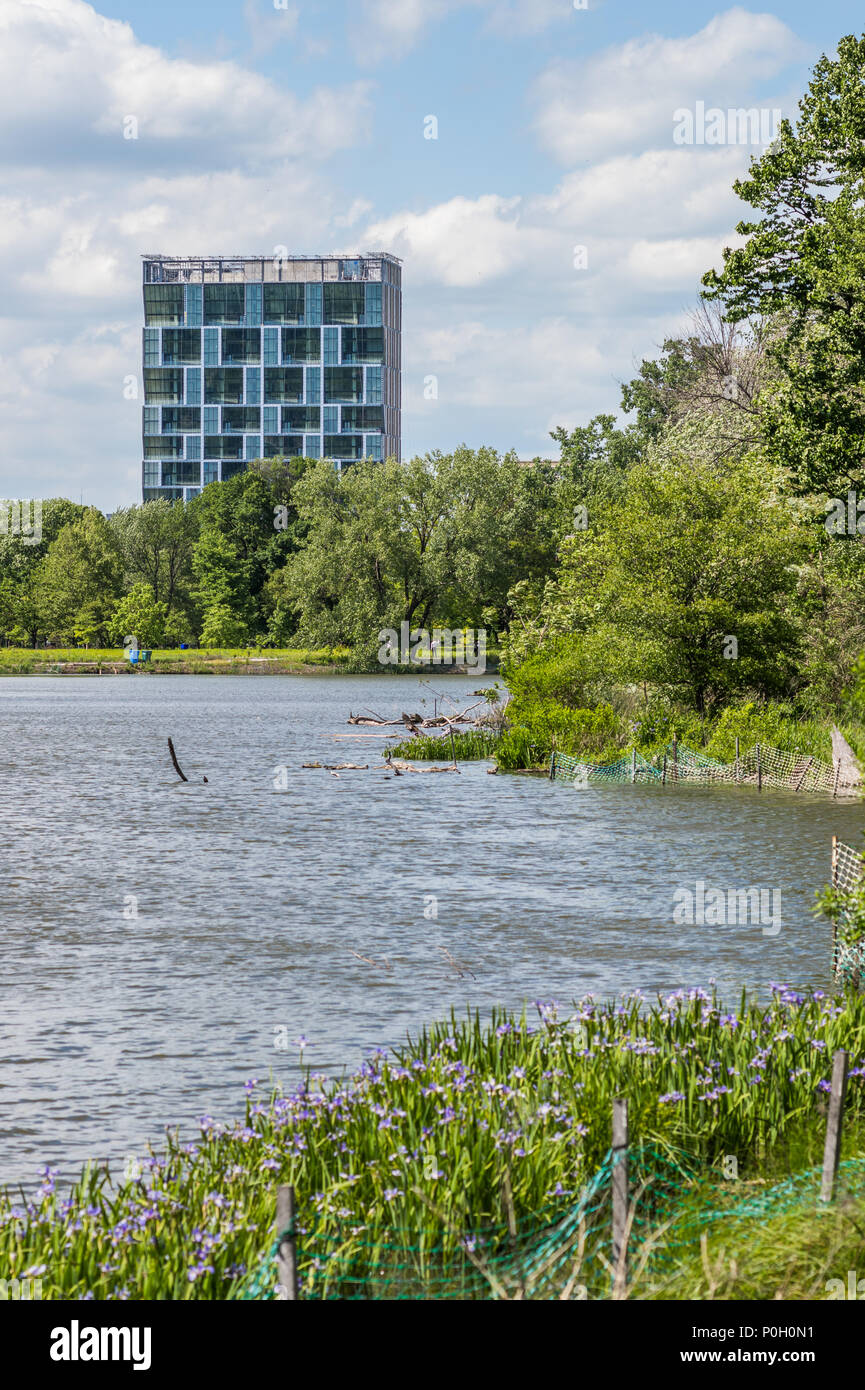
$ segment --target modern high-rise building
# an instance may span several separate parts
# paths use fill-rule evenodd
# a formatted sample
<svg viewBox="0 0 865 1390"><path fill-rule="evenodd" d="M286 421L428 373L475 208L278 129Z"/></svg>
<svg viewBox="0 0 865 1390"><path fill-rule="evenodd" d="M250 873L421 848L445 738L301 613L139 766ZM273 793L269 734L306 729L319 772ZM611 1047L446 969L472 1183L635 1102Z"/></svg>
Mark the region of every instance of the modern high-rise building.
<svg viewBox="0 0 865 1390"><path fill-rule="evenodd" d="M143 257L144 328L143 333L143 498L190 498L209 482L227 479L244 470L252 459L281 455L331 459L339 467L361 459L401 457L401 261L387 253L353 257Z"/></svg>

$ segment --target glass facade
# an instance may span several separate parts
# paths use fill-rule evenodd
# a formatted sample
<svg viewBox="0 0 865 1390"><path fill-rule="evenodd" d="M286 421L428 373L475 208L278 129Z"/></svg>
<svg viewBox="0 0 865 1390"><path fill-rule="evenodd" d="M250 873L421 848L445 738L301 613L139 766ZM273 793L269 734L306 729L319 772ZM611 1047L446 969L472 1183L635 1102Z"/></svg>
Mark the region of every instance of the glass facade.
<svg viewBox="0 0 865 1390"><path fill-rule="evenodd" d="M198 258L144 257L142 480L144 498L194 496L205 486L243 472L253 460L278 454L331 459L337 468L364 459L400 458L401 264L395 257L383 254L352 258Z"/></svg>

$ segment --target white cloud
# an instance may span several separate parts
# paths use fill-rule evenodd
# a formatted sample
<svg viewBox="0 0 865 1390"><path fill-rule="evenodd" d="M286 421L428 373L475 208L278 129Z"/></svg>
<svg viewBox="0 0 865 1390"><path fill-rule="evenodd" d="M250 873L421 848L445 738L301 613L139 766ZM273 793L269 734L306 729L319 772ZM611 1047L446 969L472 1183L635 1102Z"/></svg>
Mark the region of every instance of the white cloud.
<svg viewBox="0 0 865 1390"><path fill-rule="evenodd" d="M422 213L404 212L371 224L367 229L366 240L369 244L386 245L410 263L412 278L415 283L432 280L453 287L472 287L512 271L535 252L541 253L548 238L544 228L521 229L519 222L520 199L483 194L475 200L457 196Z"/></svg>
<svg viewBox="0 0 865 1390"><path fill-rule="evenodd" d="M738 98L803 56L804 47L784 22L769 14L753 14L737 7L717 16L696 34L673 39L651 34L625 42L588 59L555 62L537 80L534 94L538 107L536 130L543 145L564 164L571 164L615 152L642 148L652 143L672 144L673 111L702 99L709 105L738 104Z"/></svg>
<svg viewBox="0 0 865 1390"><path fill-rule="evenodd" d="M302 155L313 143L321 158L366 139L369 97L368 84L355 82L337 92L323 87L300 98L269 80L232 62L196 62L171 58L137 39L130 25L100 15L82 0L7 0L0 8L0 123L14 125L17 138L9 149L19 163L51 160L64 165L114 159L136 171L168 160L204 167L232 167L240 158L253 163Z"/></svg>
<svg viewBox="0 0 865 1390"><path fill-rule="evenodd" d="M556 23L579 22L581 17L569 0L362 0L358 18L352 30L358 58L367 62L379 62L400 57L416 47L428 29L457 11L474 10L484 17L484 29L498 37L518 38L541 32Z"/></svg>

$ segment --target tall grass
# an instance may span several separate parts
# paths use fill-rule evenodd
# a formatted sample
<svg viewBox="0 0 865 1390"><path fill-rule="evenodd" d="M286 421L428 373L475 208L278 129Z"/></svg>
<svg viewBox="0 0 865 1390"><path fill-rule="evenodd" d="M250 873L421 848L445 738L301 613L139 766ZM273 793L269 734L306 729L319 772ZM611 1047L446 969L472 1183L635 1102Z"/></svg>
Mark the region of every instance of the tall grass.
<svg viewBox="0 0 865 1390"><path fill-rule="evenodd" d="M743 999L731 1010L705 991L678 992L649 1006L639 992L601 1005L587 998L566 1018L551 1004L539 1005L537 1022L497 1012L488 1024L473 1016L434 1025L393 1053L378 1051L346 1082L308 1075L295 1091L254 1100L257 1082L249 1081L246 1120L228 1127L202 1116L200 1141L189 1146L170 1138L166 1152L151 1155L140 1179L112 1186L107 1170L90 1169L64 1199L47 1170L35 1196L0 1196L0 1264L8 1278L41 1277L44 1297L223 1298L271 1243L276 1184L290 1181L298 1192L302 1274L314 1282L311 1245L337 1250L359 1278L373 1282L388 1244L457 1253L467 1232L507 1222L510 1208L519 1224L571 1207L608 1150L612 1098L628 1095L632 1142L685 1149L707 1173L729 1154L747 1166L772 1150L780 1163L804 1135L823 1133L832 1052L843 1044L853 1060L846 1110L854 1121L864 1116L865 999L800 994L778 986L768 1007Z"/></svg>
<svg viewBox="0 0 865 1390"><path fill-rule="evenodd" d="M451 738L447 734L438 736L422 735L412 736L385 750L383 756L394 756L416 760L451 761L452 753ZM501 736L497 732L489 730L468 730L454 734L453 750L457 759L464 761L490 758L496 754Z"/></svg>

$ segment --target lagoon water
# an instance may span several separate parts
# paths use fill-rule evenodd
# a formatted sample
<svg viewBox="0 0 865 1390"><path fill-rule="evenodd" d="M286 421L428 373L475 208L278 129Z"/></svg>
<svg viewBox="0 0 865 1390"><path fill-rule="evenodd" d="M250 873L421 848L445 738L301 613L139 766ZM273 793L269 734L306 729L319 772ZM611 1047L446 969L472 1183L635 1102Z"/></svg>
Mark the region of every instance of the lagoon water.
<svg viewBox="0 0 865 1390"><path fill-rule="evenodd" d="M744 984L766 993L771 980L830 987L830 924L811 915L814 893L828 877L831 834L858 845L865 817L859 805L776 791L618 786L581 788L532 776L487 776L488 763L464 763L459 776L303 770L303 761L381 763L381 739L343 740L349 710L432 712L432 693L413 676L164 677L144 676L0 678L4 771L0 786L3 816L2 969L0 981L0 1179L30 1186L44 1163L71 1177L86 1159L140 1155L168 1124L193 1138L202 1113L229 1121L242 1113L246 1079L296 1081L301 1061L294 1039L307 1038L303 1064L332 1075L357 1066L369 1048L393 1045L452 1008L507 1006L641 988L648 993L715 981L731 1001ZM675 892L699 882L724 889L754 886L780 893L781 927L774 936L751 924L676 925ZM431 683L461 705L484 680L438 675ZM169 734L190 782L179 782L166 751Z"/></svg>

